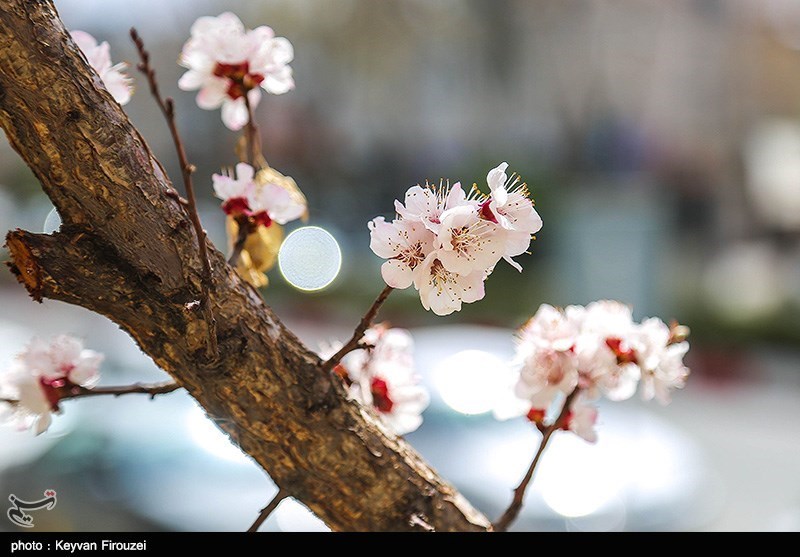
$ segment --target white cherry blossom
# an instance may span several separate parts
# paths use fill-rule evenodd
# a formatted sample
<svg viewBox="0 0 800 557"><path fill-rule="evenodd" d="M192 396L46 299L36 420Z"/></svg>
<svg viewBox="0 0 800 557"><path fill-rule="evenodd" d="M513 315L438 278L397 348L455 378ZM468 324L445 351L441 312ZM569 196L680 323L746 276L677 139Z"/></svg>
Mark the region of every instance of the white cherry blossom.
<svg viewBox="0 0 800 557"><path fill-rule="evenodd" d="M536 313L522 328L518 333L516 363L520 370L519 380L515 387L515 394L520 398L529 400L534 408L548 408L559 393L567 395L573 391L578 383L577 358L574 349L578 334L577 324L569 320L563 312L547 304L543 304Z"/></svg>
<svg viewBox="0 0 800 557"><path fill-rule="evenodd" d="M221 108L222 121L231 130L239 130L247 123L249 116L244 99L245 94L253 108L260 102L261 89L273 94L284 94L295 87L290 64L294 56L292 44L284 37L275 37L273 29L264 26L248 31L237 16L229 11L215 17L200 17L191 27L191 37L184 45L179 62L189 70L179 79L179 87L184 90L200 90L197 96L197 103L200 108L211 110Z"/></svg>
<svg viewBox="0 0 800 557"><path fill-rule="evenodd" d="M403 329L389 328L381 324L373 326L365 332L363 342L371 347L367 349L361 349L348 353L333 370L343 378L348 388L349 396L366 406L371 407L383 424L398 435L403 435L417 429L423 421L422 414L429 403L429 396L425 388L419 384L419 380L414 371L413 358L413 340L410 334ZM333 354L341 346L333 344L322 356Z"/></svg>
<svg viewBox="0 0 800 557"><path fill-rule="evenodd" d="M402 219L421 223L430 231L438 234L441 224L441 217L444 212L455 207L466 206L477 207L477 202L468 198L459 181L451 186L445 182L440 182L438 187L427 183L425 187L417 185L411 187L405 194L405 204L395 201L395 210Z"/></svg>
<svg viewBox="0 0 800 557"><path fill-rule="evenodd" d="M485 296L484 283L486 276L485 271L479 270L463 275L447 270L441 260L441 251L435 251L428 255L415 274L414 284L419 292L422 305L426 310L430 310L441 316L448 315L461 309L462 303L471 303L481 299Z"/></svg>
<svg viewBox="0 0 800 557"><path fill-rule="evenodd" d="M381 273L386 284L394 288L405 289L412 285L416 268L422 263L433 248L434 235L420 222L404 220L396 220L390 223L386 222L384 217L377 217L368 224L370 232L370 247L375 254L387 260L381 267Z"/></svg>
<svg viewBox="0 0 800 557"><path fill-rule="evenodd" d="M657 318L650 318L641 323L638 330L637 349L639 365L641 369L641 395L644 400L650 400L654 398L663 404L669 403L671 398L671 391L683 387L690 371L683 363L683 359L689 348L688 342L671 343L671 330L664 322Z"/></svg>
<svg viewBox="0 0 800 557"><path fill-rule="evenodd" d="M597 408L586 403L580 395L573 400L566 418L566 428L585 440L590 443L596 443L598 438L595 428L598 416Z"/></svg>
<svg viewBox="0 0 800 557"><path fill-rule="evenodd" d="M133 92L132 79L123 72L127 67L126 63L111 64L110 49L108 42L104 41L100 43L90 34L79 30L71 31L72 38L86 57L88 62L101 78L106 89L121 106L129 102Z"/></svg>
<svg viewBox="0 0 800 557"><path fill-rule="evenodd" d="M491 194L480 206L481 216L485 219L498 224L505 232L505 250L502 257L517 270L522 272L522 267L516 262L512 258L526 252L529 248L532 235L539 231L542 227L542 220L535 209L526 185L515 173L510 179L506 173L509 164L505 162L488 172L487 181Z"/></svg>
<svg viewBox="0 0 800 557"><path fill-rule="evenodd" d="M268 226L274 221L282 225L301 217L305 213L306 205L291 195L289 191L279 185L271 183L259 184L255 182L255 169L247 163L238 163L235 168L235 175L225 174L213 174L212 181L215 195L223 201L222 207L226 214L235 216L243 214L254 219L259 225Z"/></svg>
<svg viewBox="0 0 800 557"><path fill-rule="evenodd" d="M441 216L441 220L437 237L440 260L447 270L463 275L467 275L475 271L481 271L486 272L494 267L503 255L504 248L503 241L505 237L502 230L498 229L497 225L479 218L477 208L467 205L463 205L446 210Z"/></svg>
<svg viewBox="0 0 800 557"><path fill-rule="evenodd" d="M8 414L24 427L32 427L37 435L46 431L52 421L52 414L60 412L59 401L77 387L90 387L96 383L99 378L99 367L104 355L84 348L80 340L67 335L59 335L48 341L33 339L23 352L19 354L9 369L0 375L0 398L17 401L4 413Z"/></svg>

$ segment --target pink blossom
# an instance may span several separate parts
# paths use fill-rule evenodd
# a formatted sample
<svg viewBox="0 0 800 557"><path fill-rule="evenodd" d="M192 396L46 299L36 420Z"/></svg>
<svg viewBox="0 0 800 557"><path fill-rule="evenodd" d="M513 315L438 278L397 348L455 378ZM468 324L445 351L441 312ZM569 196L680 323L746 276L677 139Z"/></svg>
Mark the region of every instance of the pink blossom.
<svg viewBox="0 0 800 557"><path fill-rule="evenodd" d="M122 63L112 65L110 54L110 48L108 42L104 41L98 44L93 36L83 31L77 30L71 32L71 36L85 56L90 65L97 73L101 79L106 89L120 105L128 104L133 92L132 79L123 72L128 64Z"/></svg>
<svg viewBox="0 0 800 557"><path fill-rule="evenodd" d="M370 231L370 247L375 254L387 260L381 267L381 273L386 284L394 288L405 289L412 285L414 278L414 272L432 250L434 239L434 235L420 222L396 220L388 224L383 217L377 217L368 224Z"/></svg>
<svg viewBox="0 0 800 557"><path fill-rule="evenodd" d="M512 192L506 191L506 184L494 185L499 202L488 196L482 204L482 195L475 187L466 195L459 182L450 186L449 182L442 181L437 185L413 186L407 190L403 202L395 201L396 219L388 223L384 217L377 217L368 224L371 236L370 246L374 253L387 261L382 265L381 273L388 286L402 289L412 285L418 290L423 307L439 315L447 315L461 309L463 303L472 303L485 297L484 282L502 257L520 271L520 266L509 258L528 249L532 230L542 225L533 221L538 218L524 188L512 182Z"/></svg>
<svg viewBox="0 0 800 557"><path fill-rule="evenodd" d="M529 419L541 427L547 413L554 405L579 389L580 393L569 411L567 428L592 443L597 438L593 428L597 415L596 409L585 405L585 401L604 396L613 402L628 399L639 386L644 400L655 398L664 403L669 402L671 390L683 387L689 372L682 362L689 346L685 340L689 330L677 324L669 327L655 317L640 324L634 323L630 306L615 301L603 300L585 306L569 306L562 310L543 303L536 313L518 332L514 364L519 371L516 383L507 390L515 396L500 399L494 413L499 420L527 414Z"/></svg>
<svg viewBox="0 0 800 557"><path fill-rule="evenodd" d="M418 291L423 307L427 310L431 310L436 314L441 316L450 314L461 309L462 303L471 303L481 299L485 296L484 283L487 274L482 270L476 270L468 274L462 275L448 270L443 264L440 251L434 251L427 256L425 260L419 267L419 271L415 273L414 284Z"/></svg>
<svg viewBox="0 0 800 557"><path fill-rule="evenodd" d="M83 344L79 339L66 335L58 335L48 342L35 338L23 352L19 354L10 369L0 377L0 397L18 401L13 408L13 416L26 427L33 427L35 432L39 434L47 430L52 421L52 414L60 412L59 401L78 387L90 387L96 383L99 378L99 367L104 357L99 353L83 348Z"/></svg>
<svg viewBox="0 0 800 557"><path fill-rule="evenodd" d="M250 164L240 163L236 165L235 176L227 174L213 174L212 179L215 195L223 201L222 207L225 213L233 216L244 215L253 218L258 224L269 226L273 220L282 225L298 218L303 215L306 209L306 205L296 199L284 188L279 185L270 183L260 184L255 182L255 170Z"/></svg>
<svg viewBox="0 0 800 557"><path fill-rule="evenodd" d="M200 90L197 96L197 103L202 109L212 110L220 108L223 122L231 130L239 130L247 123L249 116L244 100L245 94L253 108L259 103L262 89L272 94L284 94L295 87L290 64L294 56L293 47L287 39L276 36L270 27L262 26L252 30L246 30L240 19L232 12L225 12L216 17L199 17L191 27L191 36L182 49L180 64L189 70L179 79L179 87L184 90Z"/></svg>
<svg viewBox="0 0 800 557"><path fill-rule="evenodd" d="M517 346L516 363L520 370L519 380L515 387L515 392L518 397L530 401L533 406L539 408L548 408L559 393L567 395L573 391L578 383L577 358L574 349L579 331L576 323L569 320L564 312L544 303L536 313L520 330L517 337Z"/></svg>
<svg viewBox="0 0 800 557"><path fill-rule="evenodd" d="M516 173L509 178L506 173L509 163L503 162L487 174L487 181L491 194L481 205L481 215L486 219L496 223L505 231L504 238L504 244L505 248L502 257L517 270L521 271L522 267L511 258L523 254L528 250L532 235L542 229L542 220L535 209L526 185Z"/></svg>
<svg viewBox="0 0 800 557"><path fill-rule="evenodd" d="M638 337L636 342L638 359L641 370L641 395L644 400L650 400L654 398L663 404L669 404L672 390L683 387L689 374L689 369L683 364L683 359L689 348L689 343L685 341L673 343L670 329L664 322L657 318L651 318L644 321L638 328Z"/></svg>
<svg viewBox="0 0 800 557"><path fill-rule="evenodd" d="M426 183L425 187L417 185L411 187L405 194L405 204L395 201L395 208L399 217L407 221L420 222L429 230L435 233L439 232L442 214L446 211L457 207L468 206L477 207L477 201L468 199L459 182L450 186L448 182L440 182L438 186Z"/></svg>
<svg viewBox="0 0 800 557"><path fill-rule="evenodd" d="M422 413L429 403L429 396L425 388L421 386L413 368L413 340L410 334L405 330L376 325L366 331L363 342L372 348L358 350L348 353L334 369L344 380L348 388L349 396L364 405L373 409L382 423L397 435L402 435L418 429L422 422ZM325 352L334 353L338 346L333 346Z"/></svg>
<svg viewBox="0 0 800 557"><path fill-rule="evenodd" d="M569 430L590 443L596 443L598 438L595 428L598 416L598 412L596 407L587 404L579 394L574 400L566 417L565 429Z"/></svg>

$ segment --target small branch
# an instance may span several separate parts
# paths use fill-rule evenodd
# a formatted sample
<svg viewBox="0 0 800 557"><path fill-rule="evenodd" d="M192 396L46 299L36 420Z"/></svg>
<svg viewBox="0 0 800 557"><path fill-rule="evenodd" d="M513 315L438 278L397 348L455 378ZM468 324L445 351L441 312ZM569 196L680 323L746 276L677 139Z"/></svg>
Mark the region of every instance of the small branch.
<svg viewBox="0 0 800 557"><path fill-rule="evenodd" d="M579 392L580 388L575 388L572 393L566 397L561 412L557 418L543 433L543 437L538 449L523 479L514 491L512 502L503 514L492 526L494 531L503 533L518 516L523 504L525 493L532 479L537 466L551 437L557 431L564 425L570 410L572 402Z"/></svg>
<svg viewBox="0 0 800 557"><path fill-rule="evenodd" d="M250 219L246 216L236 217L236 222L238 226L238 230L237 237L234 243L232 252L228 260L228 262L231 266L236 267L248 237L251 233L255 231L255 227Z"/></svg>
<svg viewBox="0 0 800 557"><path fill-rule="evenodd" d="M262 509L259 515L247 532L257 532L260 527L283 500L290 495L280 487L277 493L267 506Z"/></svg>
<svg viewBox="0 0 800 557"><path fill-rule="evenodd" d="M172 382L165 383L147 385L139 383L127 386L96 387L90 388L72 385L59 390L58 400L61 401L65 400L101 396L119 396L129 394L147 394L152 399L159 395L171 393L182 388L178 383ZM15 405L20 404L18 400L2 398L0 401L8 404Z"/></svg>
<svg viewBox="0 0 800 557"><path fill-rule="evenodd" d="M341 360L345 355L354 350L361 348L361 341L365 332L372 324L379 310L394 288L386 286L381 292L360 321L349 341L337 352L322 364L322 370L329 373Z"/></svg>
<svg viewBox="0 0 800 557"><path fill-rule="evenodd" d="M107 395L118 396L129 394L147 394L152 399L159 395L171 393L182 388L180 385L174 382L169 382L165 383L148 385L139 383L128 386L96 387L92 388L87 388L81 387L77 393L66 396L62 399L81 398Z"/></svg>
<svg viewBox="0 0 800 557"><path fill-rule="evenodd" d="M245 130L245 134L247 145L248 156L250 157L250 164L255 167L259 165L263 157L260 133L255 118L254 109L250 102L247 94L243 97L248 114L248 121Z"/></svg>
<svg viewBox="0 0 800 557"><path fill-rule="evenodd" d="M177 128L175 117L174 101L169 96L165 99L161 96L155 72L149 63L149 54L135 28L131 28L130 35L136 46L141 61L137 67L147 78L151 92L165 118L172 136L179 160L184 184L187 196L187 203L185 207L195 230L198 242L201 261L203 266L202 281L202 305L208 329L207 347L207 354L210 359L215 360L219 358L216 330L216 321L210 306L210 294L213 288L212 273L207 247L207 236L199 217L191 175L195 171L195 167L188 161L183 142Z"/></svg>

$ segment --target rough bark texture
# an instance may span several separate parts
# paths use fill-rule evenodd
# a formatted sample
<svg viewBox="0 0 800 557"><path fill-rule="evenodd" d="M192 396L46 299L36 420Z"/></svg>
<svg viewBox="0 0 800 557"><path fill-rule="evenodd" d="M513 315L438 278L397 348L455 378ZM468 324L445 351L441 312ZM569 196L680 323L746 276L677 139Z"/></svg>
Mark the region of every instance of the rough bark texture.
<svg viewBox="0 0 800 557"><path fill-rule="evenodd" d="M7 236L13 270L35 299L52 298L80 305L102 314L119 324L159 366L171 374L277 483L310 508L334 530L422 530L429 525L438 531L489 529L489 522L444 481L403 441L386 434L374 418L344 396L341 386L320 368L320 361L286 329L254 290L238 278L218 251L209 243L214 287L210 303L217 322L220 360L208 361L204 349L206 326L201 314L186 307L201 295L197 238L181 206L167 194L172 188L160 164L68 36L50 0L6 0L0 7L0 123L13 147L31 167L62 217L62 231L50 236L16 231Z"/></svg>

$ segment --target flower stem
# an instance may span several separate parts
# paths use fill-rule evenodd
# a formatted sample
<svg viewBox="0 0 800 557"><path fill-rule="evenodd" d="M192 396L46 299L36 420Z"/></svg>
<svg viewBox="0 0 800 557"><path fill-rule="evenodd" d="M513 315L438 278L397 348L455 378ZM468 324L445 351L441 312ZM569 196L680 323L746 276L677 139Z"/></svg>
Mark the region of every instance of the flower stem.
<svg viewBox="0 0 800 557"><path fill-rule="evenodd" d="M523 505L525 493L533 477L538 464L553 434L564 426L570 410L570 405L581 389L577 388L566 397L560 413L556 420L548 427L544 430L542 440L534 457L523 479L514 491L512 502L503 514L497 521L493 523L492 527L495 532L502 532L506 531L512 522L516 520Z"/></svg>
<svg viewBox="0 0 800 557"><path fill-rule="evenodd" d="M187 205L181 204L188 213L198 239L199 253L202 264L202 298L201 303L208 329L207 344L207 356L212 360L216 360L219 356L216 331L216 320L210 306L210 294L213 289L212 271L207 248L207 235L200 220L191 176L195 169L194 165L189 164L183 142L176 125L174 103L173 99L169 97L165 99L161 96L155 71L149 64L150 54L145 48L142 40L135 28L131 28L130 35L135 44L141 61L137 67L147 78L151 93L164 116L170 131L178 156L187 197Z"/></svg>
<svg viewBox="0 0 800 557"><path fill-rule="evenodd" d="M263 157L260 133L255 118L254 108L250 102L247 94L243 96L248 115L248 119L245 130L245 134L248 154L251 166L256 167L262 167Z"/></svg>
<svg viewBox="0 0 800 557"><path fill-rule="evenodd" d="M250 219L245 216L235 218L238 226L238 230L236 239L234 243L232 252L228 260L228 262L231 266L236 267L248 237L256 228Z"/></svg>
<svg viewBox="0 0 800 557"><path fill-rule="evenodd" d="M279 490L269 504L262 509L259 515L247 532L257 532L260 527L283 500L290 495L280 487Z"/></svg>
<svg viewBox="0 0 800 557"><path fill-rule="evenodd" d="M132 385L124 386L95 387L91 388L72 385L59 390L58 401L99 396L119 396L129 394L148 394L152 400L158 395L171 393L182 388L178 383L172 382L155 384L143 384L137 383ZM2 398L0 401L6 403L13 405L19 404L19 400Z"/></svg>
<svg viewBox="0 0 800 557"><path fill-rule="evenodd" d="M145 385L139 383L128 386L104 387L99 387L89 388L81 387L77 393L63 398L81 398L106 395L117 396L128 394L148 394L152 400L158 395L171 393L183 387L174 382L168 382L166 383Z"/></svg>
<svg viewBox="0 0 800 557"><path fill-rule="evenodd" d="M337 352L322 364L322 369L327 372L331 371L341 360L348 353L361 347L361 341L365 332L372 324L379 310L394 288L387 285L381 292L361 319L352 336L348 342Z"/></svg>

